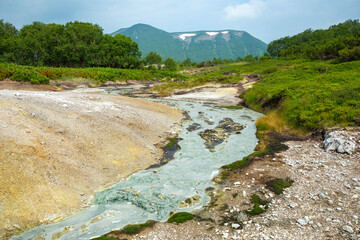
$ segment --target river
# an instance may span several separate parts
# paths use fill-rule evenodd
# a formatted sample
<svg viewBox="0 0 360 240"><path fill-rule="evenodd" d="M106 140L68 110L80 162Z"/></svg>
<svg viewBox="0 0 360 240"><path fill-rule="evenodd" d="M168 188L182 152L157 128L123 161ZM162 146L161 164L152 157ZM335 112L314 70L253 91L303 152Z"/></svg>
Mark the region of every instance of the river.
<svg viewBox="0 0 360 240"><path fill-rule="evenodd" d="M105 234L115 229L119 229L128 224L143 223L149 220L166 221L171 211L191 212L207 204L210 199L204 190L213 184L212 180L218 173L220 167L238 160L252 153L257 143L255 121L261 114L246 108L242 109L230 109L220 108L213 105L193 102L154 100L163 102L188 112L190 119L183 122L182 131L178 137L183 139L178 143L181 149L175 153L175 159L160 167L146 170L135 173L104 191L95 194L93 204L87 209L58 222L33 228L10 239L17 240L35 239L39 240L64 239L88 239ZM226 140L215 147L215 151L211 151L205 147L204 140L198 133L208 129L214 129L224 118L230 118L236 123L242 124L246 127L239 132L230 135ZM179 203L195 195L197 200L193 206L179 207ZM186 128L197 122L201 126L198 130L191 131Z"/></svg>

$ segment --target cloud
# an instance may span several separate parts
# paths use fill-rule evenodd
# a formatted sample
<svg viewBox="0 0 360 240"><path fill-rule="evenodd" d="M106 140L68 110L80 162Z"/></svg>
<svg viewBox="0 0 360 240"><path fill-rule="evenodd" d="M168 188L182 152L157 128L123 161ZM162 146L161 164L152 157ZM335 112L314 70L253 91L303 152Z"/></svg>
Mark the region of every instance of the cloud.
<svg viewBox="0 0 360 240"><path fill-rule="evenodd" d="M226 15L226 19L230 20L243 18L248 19L253 19L257 18L261 14L265 4L266 3L261 0L250 0L249 2L241 4L238 4L234 6L232 5L227 6L224 10Z"/></svg>

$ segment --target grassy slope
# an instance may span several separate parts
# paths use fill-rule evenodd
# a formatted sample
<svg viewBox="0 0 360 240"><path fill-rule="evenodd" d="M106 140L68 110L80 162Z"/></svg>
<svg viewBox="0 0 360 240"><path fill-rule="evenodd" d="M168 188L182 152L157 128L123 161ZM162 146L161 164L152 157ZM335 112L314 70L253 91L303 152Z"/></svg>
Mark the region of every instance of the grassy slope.
<svg viewBox="0 0 360 240"><path fill-rule="evenodd" d="M0 81L7 78L15 81L26 82L30 82L34 84L48 84L50 79L55 80L69 80L79 78L87 79L99 83L109 81L119 81L136 80L143 81L152 80L150 81L159 80L164 81L173 79L177 80L186 79L189 77L177 73L160 70L124 69L102 68L85 68L81 69L77 68L63 68L41 67L22 66L11 64L0 64Z"/></svg>
<svg viewBox="0 0 360 240"><path fill-rule="evenodd" d="M351 62L334 65L327 62L297 60L293 61L279 60L269 60L245 66L244 65L243 70L249 72L256 72L261 74L262 81L257 84L244 95L245 100L247 105L256 110L267 112L275 111L278 116L290 125L303 129L312 130L337 126L360 125L360 71L360 61Z"/></svg>

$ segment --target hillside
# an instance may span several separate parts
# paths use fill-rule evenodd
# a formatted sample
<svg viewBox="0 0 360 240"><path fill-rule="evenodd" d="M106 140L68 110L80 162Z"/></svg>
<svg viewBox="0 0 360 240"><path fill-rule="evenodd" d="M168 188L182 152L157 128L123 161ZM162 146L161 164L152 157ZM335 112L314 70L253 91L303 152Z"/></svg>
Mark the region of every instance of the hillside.
<svg viewBox="0 0 360 240"><path fill-rule="evenodd" d="M128 28L120 29L111 35L115 35L118 33L131 37L133 41L137 42L143 57L151 51L153 51L159 54L164 58L170 57L178 61L182 61L189 57L193 62L198 62L220 58L235 59L240 56L243 57L249 54L256 56L261 56L266 51L267 45L263 42L244 31L227 30L213 31L180 32L174 33L170 33L153 27L149 25L142 24L138 24Z"/></svg>

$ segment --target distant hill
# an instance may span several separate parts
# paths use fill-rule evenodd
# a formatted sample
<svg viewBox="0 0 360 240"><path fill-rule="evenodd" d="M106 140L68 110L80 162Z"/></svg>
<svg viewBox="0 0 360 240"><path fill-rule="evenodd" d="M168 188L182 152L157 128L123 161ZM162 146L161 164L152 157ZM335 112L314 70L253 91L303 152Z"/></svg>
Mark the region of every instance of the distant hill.
<svg viewBox="0 0 360 240"><path fill-rule="evenodd" d="M261 56L267 50L267 44L256 38L244 31L229 30L213 31L180 32L174 33L170 33L145 24L137 24L129 28L120 29L112 34L113 35L119 33L131 37L133 41L137 42L144 58L150 51L158 53L164 58L170 57L178 61L182 61L189 57L193 62L198 62L220 58L235 59L240 56L241 57L251 54L254 56Z"/></svg>

